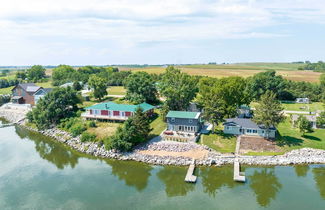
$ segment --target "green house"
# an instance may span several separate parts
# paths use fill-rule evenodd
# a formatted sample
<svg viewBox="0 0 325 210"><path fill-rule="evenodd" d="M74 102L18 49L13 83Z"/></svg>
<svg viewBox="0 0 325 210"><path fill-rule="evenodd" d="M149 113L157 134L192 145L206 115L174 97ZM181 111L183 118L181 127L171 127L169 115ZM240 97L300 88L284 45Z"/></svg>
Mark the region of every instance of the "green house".
<svg viewBox="0 0 325 210"><path fill-rule="evenodd" d="M112 102L105 102L103 103L95 104L95 105L85 108L86 112L82 114L82 117L86 119L93 119L114 120L119 120L123 121L126 120L135 113L138 108L140 108L149 115L153 114L153 113L155 106L153 106L147 103L142 103L137 105L123 104L119 104Z"/></svg>

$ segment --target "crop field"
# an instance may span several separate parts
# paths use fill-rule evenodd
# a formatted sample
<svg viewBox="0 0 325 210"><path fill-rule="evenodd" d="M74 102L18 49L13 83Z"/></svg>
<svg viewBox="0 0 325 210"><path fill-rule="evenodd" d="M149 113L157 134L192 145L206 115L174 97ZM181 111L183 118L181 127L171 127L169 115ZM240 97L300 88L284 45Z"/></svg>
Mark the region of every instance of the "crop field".
<svg viewBox="0 0 325 210"><path fill-rule="evenodd" d="M248 77L261 72L268 70L276 70L277 74L282 76L287 79L295 81L318 82L320 77L321 73L317 72L296 70L302 64L280 63L242 63L240 64L235 64L213 65L202 65L204 64L196 65L187 65L175 66L183 72L187 73L191 75L197 75L214 77L219 78L231 76L237 76ZM164 72L166 67L152 67L148 67L140 68L118 67L122 70L140 71L144 71L150 73L159 74Z"/></svg>

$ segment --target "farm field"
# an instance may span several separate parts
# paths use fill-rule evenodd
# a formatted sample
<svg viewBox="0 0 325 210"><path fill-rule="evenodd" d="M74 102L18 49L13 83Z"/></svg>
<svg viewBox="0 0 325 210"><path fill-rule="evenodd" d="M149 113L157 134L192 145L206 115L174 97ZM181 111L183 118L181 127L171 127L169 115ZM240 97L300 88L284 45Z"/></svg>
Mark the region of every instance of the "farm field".
<svg viewBox="0 0 325 210"><path fill-rule="evenodd" d="M295 81L318 82L321 74L322 73L310 71L301 71L296 69L302 64L280 63L243 63L241 64L235 64L213 65L205 65L201 64L195 65L185 65L175 66L183 72L187 73L191 75L197 75L214 77L219 78L231 76L237 76L248 77L261 72L268 70L273 70L277 71L277 74L282 76L287 79ZM140 68L120 67L119 66L120 70L143 71L150 73L157 74L163 73L166 67L162 66L158 67L152 67L148 67Z"/></svg>

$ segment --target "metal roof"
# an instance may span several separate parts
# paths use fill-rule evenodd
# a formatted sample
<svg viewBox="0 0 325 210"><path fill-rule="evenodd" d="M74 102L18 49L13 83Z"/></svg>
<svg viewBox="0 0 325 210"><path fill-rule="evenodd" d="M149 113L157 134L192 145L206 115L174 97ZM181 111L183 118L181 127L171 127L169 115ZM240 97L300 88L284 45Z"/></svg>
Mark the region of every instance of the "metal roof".
<svg viewBox="0 0 325 210"><path fill-rule="evenodd" d="M179 111L169 111L166 117L174 118L178 118L193 119L198 119L200 117L201 113L199 112L195 112Z"/></svg>
<svg viewBox="0 0 325 210"><path fill-rule="evenodd" d="M119 104L112 102L106 102L104 103L96 104L92 106L86 108L84 109L90 110L88 109L97 110L105 110L118 111L122 111L135 112L140 106L144 112L154 108L155 107L147 103L144 103L136 105L123 104Z"/></svg>

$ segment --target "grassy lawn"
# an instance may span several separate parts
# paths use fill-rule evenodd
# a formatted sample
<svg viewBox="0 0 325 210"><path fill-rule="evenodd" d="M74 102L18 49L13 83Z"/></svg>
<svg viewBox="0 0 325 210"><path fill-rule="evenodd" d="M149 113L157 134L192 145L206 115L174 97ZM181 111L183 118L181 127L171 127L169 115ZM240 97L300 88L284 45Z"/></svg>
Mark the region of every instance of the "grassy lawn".
<svg viewBox="0 0 325 210"><path fill-rule="evenodd" d="M107 89L108 95L125 95L126 93L126 91L124 87L122 86L111 86Z"/></svg>
<svg viewBox="0 0 325 210"><path fill-rule="evenodd" d="M36 85L37 85L44 88L53 88L52 81L47 81L49 82L36 83Z"/></svg>
<svg viewBox="0 0 325 210"><path fill-rule="evenodd" d="M0 88L0 94L11 94L11 90L15 87L13 86L5 88Z"/></svg>
<svg viewBox="0 0 325 210"><path fill-rule="evenodd" d="M155 137L160 135L163 130L166 129L166 123L164 122L159 110L155 110L157 111L155 112L157 115L155 119L150 123L151 128L153 129L149 134L149 139L151 139Z"/></svg>
<svg viewBox="0 0 325 210"><path fill-rule="evenodd" d="M87 131L96 135L97 137L97 139L101 139L114 135L117 129L120 125L123 125L120 123L102 122L98 122L96 123L97 127L93 128L88 128Z"/></svg>
<svg viewBox="0 0 325 210"><path fill-rule="evenodd" d="M299 149L301 148L308 147L318 149L325 149L325 129L316 129L311 133L307 133L303 136L301 136L301 134L298 129L292 127L289 119L288 119L284 122L279 124L278 126L279 136L277 137L278 145L282 147L285 152L295 149Z"/></svg>
<svg viewBox="0 0 325 210"><path fill-rule="evenodd" d="M206 145L212 149L222 153L230 153L235 152L236 144L236 137L232 135L227 135L225 134L221 131L217 131L217 133L204 134L202 135L201 136L199 143L202 144Z"/></svg>
<svg viewBox="0 0 325 210"><path fill-rule="evenodd" d="M325 110L323 103L319 102L315 102L310 104L304 104L294 103L286 102L282 102L282 104L285 110L300 111L309 111L313 112L319 110Z"/></svg>

